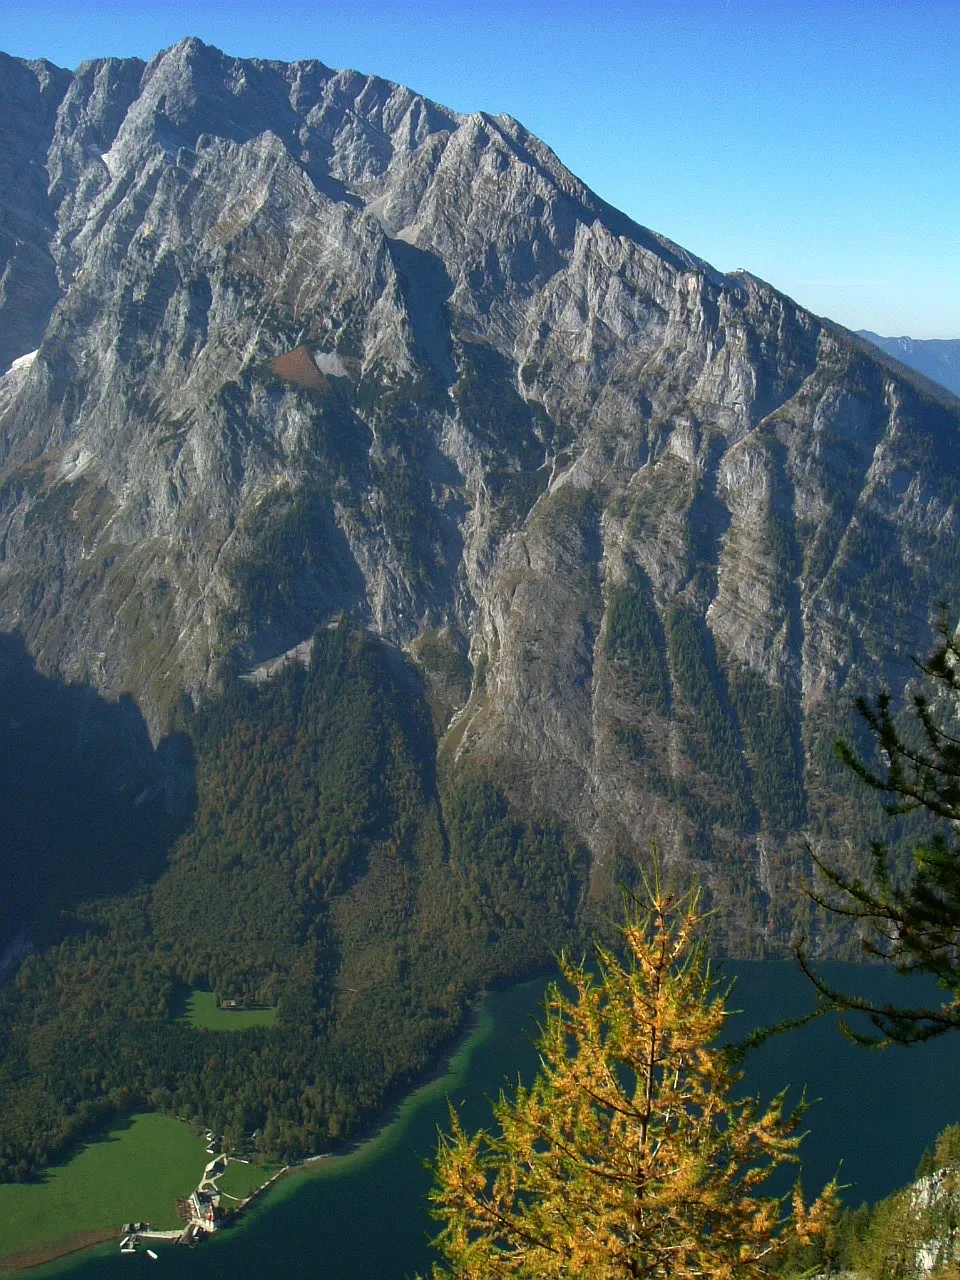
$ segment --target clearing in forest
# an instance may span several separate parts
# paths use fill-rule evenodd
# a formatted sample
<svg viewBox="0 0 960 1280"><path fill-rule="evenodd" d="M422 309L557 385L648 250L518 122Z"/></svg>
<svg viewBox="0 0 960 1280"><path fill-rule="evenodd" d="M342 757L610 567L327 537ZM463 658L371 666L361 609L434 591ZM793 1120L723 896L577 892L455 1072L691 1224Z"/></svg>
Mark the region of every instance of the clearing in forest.
<svg viewBox="0 0 960 1280"><path fill-rule="evenodd" d="M187 999L183 1016L191 1026L202 1029L215 1030L240 1031L255 1027L274 1027L277 1010L272 1007L259 1007L230 1009L217 1006L214 992L193 990Z"/></svg>
<svg viewBox="0 0 960 1280"><path fill-rule="evenodd" d="M236 1200L244 1200L258 1189L271 1177L283 1167L277 1164L257 1164L231 1160L225 1171L216 1178L217 1186L224 1195ZM225 1200L222 1207L228 1210L231 1206L230 1200Z"/></svg>
<svg viewBox="0 0 960 1280"><path fill-rule="evenodd" d="M85 1144L63 1163L49 1168L33 1182L0 1185L0 1257L101 1228L119 1227L126 1221L146 1221L156 1229L175 1228L177 1224L176 1197L188 1195L198 1182L208 1159L204 1140L175 1118L156 1114L141 1114L119 1121L98 1138Z"/></svg>

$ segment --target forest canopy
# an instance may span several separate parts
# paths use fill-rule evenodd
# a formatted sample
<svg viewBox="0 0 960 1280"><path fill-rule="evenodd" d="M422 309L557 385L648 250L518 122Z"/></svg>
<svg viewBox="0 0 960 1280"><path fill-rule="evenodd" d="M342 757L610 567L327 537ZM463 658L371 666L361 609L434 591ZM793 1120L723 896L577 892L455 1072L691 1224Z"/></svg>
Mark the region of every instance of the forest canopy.
<svg viewBox="0 0 960 1280"><path fill-rule="evenodd" d="M413 1079L460 1024L469 998L486 980L541 964L572 935L584 873L580 852L555 823L516 817L495 787L479 773L440 787L434 772L436 750L428 709L407 660L370 635L342 625L317 631L308 667L292 662L263 685L230 677L220 698L207 703L187 724L196 760L197 811L159 876L129 891L84 902L63 923L59 943L30 955L0 991L0 1178L28 1178L72 1140L117 1112L148 1106L211 1126L235 1147L250 1142L265 1155L301 1158L347 1137L366 1113ZM276 1026L235 1032L194 1029L178 1015L190 988L211 990L219 999L277 1007Z"/></svg>

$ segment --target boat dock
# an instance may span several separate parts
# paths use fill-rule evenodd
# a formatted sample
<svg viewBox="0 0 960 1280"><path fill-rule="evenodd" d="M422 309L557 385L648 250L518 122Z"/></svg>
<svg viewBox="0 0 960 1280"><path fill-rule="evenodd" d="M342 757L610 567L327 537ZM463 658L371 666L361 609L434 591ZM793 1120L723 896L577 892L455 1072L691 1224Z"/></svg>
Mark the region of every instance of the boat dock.
<svg viewBox="0 0 960 1280"><path fill-rule="evenodd" d="M223 1218L220 1203L222 1197L235 1201L235 1206L230 1212L231 1216L238 1213L260 1196L289 1171L289 1165L281 1168L243 1199L221 1192L217 1181L232 1160L237 1159L224 1154L220 1149L220 1139L209 1131L206 1135L206 1152L211 1158L206 1165L196 1188L187 1196L177 1200L177 1213L185 1225L171 1230L154 1230L145 1222L125 1223L121 1229L120 1252L125 1255L136 1252L141 1243L172 1242L191 1247L216 1231ZM239 1160L246 1165L250 1161Z"/></svg>

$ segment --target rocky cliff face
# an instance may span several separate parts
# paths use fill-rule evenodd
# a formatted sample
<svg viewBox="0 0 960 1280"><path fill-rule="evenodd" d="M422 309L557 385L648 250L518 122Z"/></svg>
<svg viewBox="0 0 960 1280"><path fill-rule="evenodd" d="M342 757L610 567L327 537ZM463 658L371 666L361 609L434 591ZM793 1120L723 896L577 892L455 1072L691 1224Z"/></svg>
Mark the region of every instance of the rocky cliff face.
<svg viewBox="0 0 960 1280"><path fill-rule="evenodd" d="M158 737L185 696L201 699L227 664L252 669L298 644L343 610L416 658L431 697L445 766L492 770L515 800L560 815L592 851L594 892L611 886L650 838L706 873L720 902L734 892L761 935L788 932L803 838L833 839L841 807L827 749L852 691L908 680L911 656L929 648L931 609L957 582L958 406L862 341L745 274L725 275L607 206L510 117L460 116L389 82L320 65L236 60L188 39L150 61L95 61L70 74L45 64L3 59L0 341L0 628L19 631L43 671L134 697Z"/></svg>

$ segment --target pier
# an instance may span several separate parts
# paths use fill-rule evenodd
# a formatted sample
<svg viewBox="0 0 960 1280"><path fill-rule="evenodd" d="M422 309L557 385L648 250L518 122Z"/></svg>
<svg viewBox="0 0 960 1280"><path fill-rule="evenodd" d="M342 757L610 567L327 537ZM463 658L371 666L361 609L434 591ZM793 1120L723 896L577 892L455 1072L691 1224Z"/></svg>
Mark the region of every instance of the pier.
<svg viewBox="0 0 960 1280"><path fill-rule="evenodd" d="M187 1196L177 1200L177 1213L185 1225L171 1230L154 1230L146 1223L125 1223L121 1231L120 1252L126 1254L136 1252L141 1243L162 1242L193 1246L217 1230L225 1216L220 1207L221 1199L235 1201L227 1216L234 1217L290 1170L287 1165L273 1174L244 1198L240 1199L220 1190L218 1180L232 1160L247 1165L249 1161L228 1156L221 1151L219 1139L211 1132L206 1132L206 1153L212 1157L205 1166L197 1187Z"/></svg>

